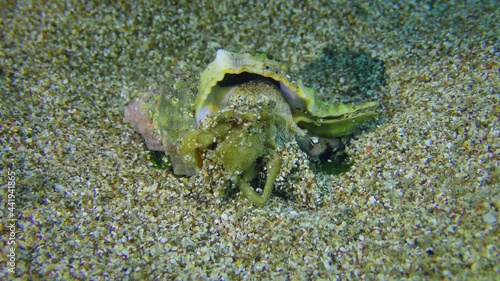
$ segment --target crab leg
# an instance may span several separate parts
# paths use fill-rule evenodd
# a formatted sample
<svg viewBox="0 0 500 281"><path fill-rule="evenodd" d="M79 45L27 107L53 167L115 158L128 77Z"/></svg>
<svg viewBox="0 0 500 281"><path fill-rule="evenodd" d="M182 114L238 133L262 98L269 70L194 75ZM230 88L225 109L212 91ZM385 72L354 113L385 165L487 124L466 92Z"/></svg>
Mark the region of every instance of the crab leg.
<svg viewBox="0 0 500 281"><path fill-rule="evenodd" d="M279 173L281 166L281 159L276 152L272 151L271 159L269 161L267 166L268 172L266 181L262 195L257 194L250 184L251 177L246 173L244 174L238 184L240 191L253 203L259 206L265 205L271 195L274 183Z"/></svg>

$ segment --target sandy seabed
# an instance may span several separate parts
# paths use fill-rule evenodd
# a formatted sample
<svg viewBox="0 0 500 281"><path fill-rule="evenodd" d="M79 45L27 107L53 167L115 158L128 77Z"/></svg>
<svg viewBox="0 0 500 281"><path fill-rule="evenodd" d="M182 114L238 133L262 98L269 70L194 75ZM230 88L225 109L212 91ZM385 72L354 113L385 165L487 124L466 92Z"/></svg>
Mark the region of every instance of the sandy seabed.
<svg viewBox="0 0 500 281"><path fill-rule="evenodd" d="M172 5L154 3L86 4L30 1L1 1L0 129L1 181L1 232L0 280L113 280L407 280L493 280L499 278L500 138L500 6L497 1L331 1L307 3L236 1L232 4L215 4L210 1ZM312 209L275 195L265 207L257 208L237 192L225 201L204 191L199 178L174 177L170 171L150 168L149 155L140 136L123 119L123 108L146 89L161 87L167 72L199 74L219 48L261 50L274 54L324 94L347 95L330 99L379 101L379 117L349 139L346 150L353 165L349 171L337 176L315 175L323 204ZM364 68L360 56L383 64L383 84L358 75ZM336 64L325 68L316 63L329 52Z"/></svg>

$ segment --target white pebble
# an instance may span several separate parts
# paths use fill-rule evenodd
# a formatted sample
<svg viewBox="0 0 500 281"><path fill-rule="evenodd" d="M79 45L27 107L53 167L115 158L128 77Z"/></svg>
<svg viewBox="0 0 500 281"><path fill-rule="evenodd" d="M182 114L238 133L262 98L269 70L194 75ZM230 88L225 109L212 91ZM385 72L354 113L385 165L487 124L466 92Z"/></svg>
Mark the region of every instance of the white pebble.
<svg viewBox="0 0 500 281"><path fill-rule="evenodd" d="M497 220L495 216L490 212L486 213L488 214L483 215L483 219L486 223L491 224L495 224Z"/></svg>

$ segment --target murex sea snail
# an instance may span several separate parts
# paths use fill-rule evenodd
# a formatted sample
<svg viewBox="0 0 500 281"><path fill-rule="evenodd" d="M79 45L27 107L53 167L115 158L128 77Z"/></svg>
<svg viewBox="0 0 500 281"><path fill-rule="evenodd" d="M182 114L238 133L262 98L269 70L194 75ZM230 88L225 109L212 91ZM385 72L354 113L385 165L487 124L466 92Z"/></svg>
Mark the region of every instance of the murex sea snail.
<svg viewBox="0 0 500 281"><path fill-rule="evenodd" d="M207 158L222 166L227 178L231 180L250 201L257 205L264 205L271 194L274 183L280 171L282 160L275 151L279 146L292 143L297 146L296 139L309 136L326 137L335 137L350 134L366 120L377 114L370 110L377 106L377 102L370 102L358 105L329 104L319 99L314 90L302 84L301 80L292 78L285 65L270 58L263 53L251 52L234 53L219 49L214 59L200 75L197 93L189 82L179 77L175 79L168 92L146 94L128 107L125 111L125 117L144 136L148 149L163 151L169 156L175 174L192 176L197 173ZM262 194L257 193L251 183L258 173L266 171L266 178Z"/></svg>

